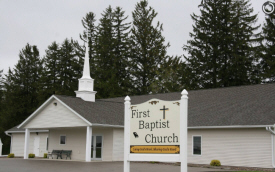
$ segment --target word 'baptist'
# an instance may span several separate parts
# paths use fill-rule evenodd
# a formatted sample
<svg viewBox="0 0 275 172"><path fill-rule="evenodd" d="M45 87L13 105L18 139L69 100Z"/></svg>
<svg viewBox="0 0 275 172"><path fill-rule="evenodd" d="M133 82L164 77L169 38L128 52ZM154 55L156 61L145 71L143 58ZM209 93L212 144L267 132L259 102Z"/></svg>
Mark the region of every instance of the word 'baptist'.
<svg viewBox="0 0 275 172"><path fill-rule="evenodd" d="M169 125L169 120L162 122L161 119L159 121L153 122L145 122L142 120L139 121L139 129L150 129L150 131L153 131L153 129L164 128L170 128Z"/></svg>

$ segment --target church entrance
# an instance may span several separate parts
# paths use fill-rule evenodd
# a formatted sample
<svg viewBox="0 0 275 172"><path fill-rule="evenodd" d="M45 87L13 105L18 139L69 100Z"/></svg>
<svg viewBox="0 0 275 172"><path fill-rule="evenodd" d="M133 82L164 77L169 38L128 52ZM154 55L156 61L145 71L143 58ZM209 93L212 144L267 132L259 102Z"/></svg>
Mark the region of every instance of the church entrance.
<svg viewBox="0 0 275 172"><path fill-rule="evenodd" d="M91 152L91 159L94 160L101 160L102 158L102 136L98 135L96 136L92 136Z"/></svg>

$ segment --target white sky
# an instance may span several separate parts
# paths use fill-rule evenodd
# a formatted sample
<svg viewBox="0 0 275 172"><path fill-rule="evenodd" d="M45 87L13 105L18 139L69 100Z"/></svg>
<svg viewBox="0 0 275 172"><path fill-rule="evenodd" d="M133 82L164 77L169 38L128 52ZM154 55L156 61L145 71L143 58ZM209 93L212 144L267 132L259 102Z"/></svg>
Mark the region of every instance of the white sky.
<svg viewBox="0 0 275 172"><path fill-rule="evenodd" d="M31 45L37 45L41 57L44 57L46 48L54 41L61 44L65 38L72 38L81 44L84 43L80 40L79 35L84 30L80 20L90 11L95 13L98 20L101 16L101 14L110 4L113 8L117 6L122 7L128 17L128 21L132 20L131 12L133 11L138 0L39 0L0 0L0 70L4 69L5 74L10 66L12 69L19 59L19 51L28 43ZM149 5L153 7L158 13L156 20L163 24L164 31L163 34L167 42L169 41L171 46L168 50L168 55L181 55L184 53L182 49L183 44L185 44L189 38L189 32L191 32L193 23L190 16L191 13L199 14L198 6L202 0L149 0ZM262 11L262 4L267 0L251 0L254 12L259 14L259 24L263 24L264 20L264 14Z"/></svg>

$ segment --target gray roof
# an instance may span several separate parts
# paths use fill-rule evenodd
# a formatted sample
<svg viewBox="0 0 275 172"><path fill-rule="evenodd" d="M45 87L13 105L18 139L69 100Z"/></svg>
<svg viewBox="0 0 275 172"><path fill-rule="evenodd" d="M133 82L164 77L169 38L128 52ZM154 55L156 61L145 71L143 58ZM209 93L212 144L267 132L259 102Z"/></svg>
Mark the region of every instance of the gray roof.
<svg viewBox="0 0 275 172"><path fill-rule="evenodd" d="M210 89L194 90L188 92L189 101L188 116L188 127L213 126L252 125L273 125L275 122L275 84L261 84L257 85L253 85ZM124 125L124 97L102 99L98 99L94 102L87 102L79 98L67 96L57 95L55 96L79 114L92 123L114 125ZM138 104L154 98L171 101L172 100L180 100L181 95L179 91L173 93L169 93L134 96L130 96L131 100L131 104Z"/></svg>

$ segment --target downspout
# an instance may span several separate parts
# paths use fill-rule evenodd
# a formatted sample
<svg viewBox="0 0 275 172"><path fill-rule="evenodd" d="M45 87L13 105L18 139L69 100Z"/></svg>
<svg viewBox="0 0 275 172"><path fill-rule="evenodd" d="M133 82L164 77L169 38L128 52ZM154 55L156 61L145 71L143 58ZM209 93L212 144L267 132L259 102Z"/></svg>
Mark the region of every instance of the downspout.
<svg viewBox="0 0 275 172"><path fill-rule="evenodd" d="M271 128L271 126L267 127L266 126L266 130L270 132L271 134L271 139L272 153L272 164L273 168L275 168L274 159L274 137L275 133ZM272 127L275 128L275 125Z"/></svg>
<svg viewBox="0 0 275 172"><path fill-rule="evenodd" d="M10 153L13 153L11 152L12 150L12 137L13 139L12 135L8 134L7 130L6 132L5 130L5 134L10 137L11 137L10 149Z"/></svg>

